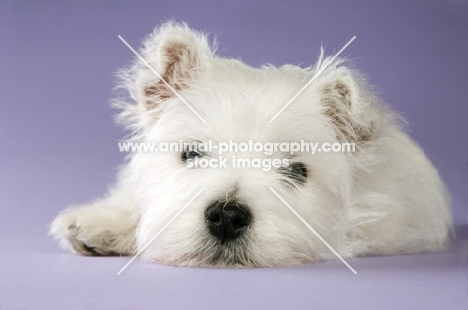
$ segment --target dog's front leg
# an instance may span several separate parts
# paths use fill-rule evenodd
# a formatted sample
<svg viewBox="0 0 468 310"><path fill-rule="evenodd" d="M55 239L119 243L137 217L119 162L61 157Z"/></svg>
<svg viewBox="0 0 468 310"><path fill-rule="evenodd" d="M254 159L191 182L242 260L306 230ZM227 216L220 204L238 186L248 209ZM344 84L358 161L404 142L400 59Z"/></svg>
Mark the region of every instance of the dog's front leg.
<svg viewBox="0 0 468 310"><path fill-rule="evenodd" d="M117 190L110 193L108 197L91 204L85 205L73 206L61 212L55 219L50 226L50 233L59 240L61 245L72 250L75 253L86 255L125 255L132 254L135 250L135 231L140 219L138 212L133 205L132 195L125 191L121 190Z"/></svg>

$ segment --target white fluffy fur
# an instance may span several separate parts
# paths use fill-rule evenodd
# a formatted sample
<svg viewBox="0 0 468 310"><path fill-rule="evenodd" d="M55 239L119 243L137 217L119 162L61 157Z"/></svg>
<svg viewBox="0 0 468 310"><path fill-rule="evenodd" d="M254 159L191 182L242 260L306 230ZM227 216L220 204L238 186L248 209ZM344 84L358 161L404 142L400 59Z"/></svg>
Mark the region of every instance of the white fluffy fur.
<svg viewBox="0 0 468 310"><path fill-rule="evenodd" d="M337 258L283 204L267 187L272 186L343 257L437 251L447 247L452 223L447 192L436 171L419 147L402 131L400 118L376 98L362 76L341 59L334 62L271 124L266 123L330 59L322 56L314 67L305 69L294 66L252 68L238 60L217 57L204 34L192 30L185 25L169 22L156 29L144 42L141 54L180 94L208 122L204 125L179 99L161 85L157 77L138 60L120 73L122 88L128 91L133 99L118 99L113 104L121 109L118 120L132 131L132 140L159 142L180 141L229 141L298 141L303 140L317 142L354 141L359 148L354 154L336 153L301 154L294 160L304 163L309 171L307 181L303 185L285 186L282 175L273 170L267 172L260 169L188 169L181 162L179 153L133 153L120 173L119 180L106 197L92 204L70 208L60 213L51 225L50 231L63 245L78 253L89 255L131 254L142 248L203 186L207 188L141 255L145 259L180 266L291 266ZM221 246L208 232L203 213L211 201L223 198L233 193L250 208L254 220L244 238ZM257 153L238 156L259 157Z"/></svg>

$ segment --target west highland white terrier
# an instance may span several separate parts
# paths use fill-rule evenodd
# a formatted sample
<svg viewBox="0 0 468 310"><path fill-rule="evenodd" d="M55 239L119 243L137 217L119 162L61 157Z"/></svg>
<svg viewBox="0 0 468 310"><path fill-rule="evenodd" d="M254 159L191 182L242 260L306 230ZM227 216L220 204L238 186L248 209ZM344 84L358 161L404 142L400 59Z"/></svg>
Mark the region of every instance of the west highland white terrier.
<svg viewBox="0 0 468 310"><path fill-rule="evenodd" d="M147 64L137 57L128 68L119 71L120 85L129 95L112 103L121 110L117 120L131 131L131 143L184 144L177 152L132 151L115 184L104 198L89 204L71 207L60 213L50 226L50 233L75 253L87 255L131 255L140 251L143 259L176 266L296 266L336 258L330 247L345 258L367 255L384 255L439 251L449 245L452 223L449 197L438 173L419 147L402 129L402 119L376 97L363 76L342 59L321 56L315 66L306 69L291 65L254 68L238 60L220 57L215 54L215 44L210 43L206 34L191 29L185 24L169 22L157 28L145 39L140 54ZM229 142L229 150L223 149L223 166L202 168L201 159L217 159L220 148L203 149L192 146L209 142L214 145ZM275 148L267 152L234 148L234 142L248 144L269 144ZM303 145L317 142L322 148L317 151L303 150L292 152L283 144ZM326 152L325 146L345 144L355 146L354 152ZM322 71L311 84L284 109L285 105L320 71ZM238 159L251 160L252 166L235 166ZM254 168L253 160L262 163L262 168ZM316 236L297 215L315 230ZM265 163L277 162L265 170Z"/></svg>

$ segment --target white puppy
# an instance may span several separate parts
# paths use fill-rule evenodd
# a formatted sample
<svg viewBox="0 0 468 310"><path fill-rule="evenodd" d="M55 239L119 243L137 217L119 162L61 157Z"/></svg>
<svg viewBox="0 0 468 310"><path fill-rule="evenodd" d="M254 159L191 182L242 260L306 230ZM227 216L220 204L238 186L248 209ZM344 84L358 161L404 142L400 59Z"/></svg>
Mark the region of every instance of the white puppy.
<svg viewBox="0 0 468 310"><path fill-rule="evenodd" d="M118 99L113 103L121 109L118 120L132 131L132 142L221 142L231 141L282 142L355 143L356 152L297 152L293 155L277 150L271 154L230 150L222 154L227 161L227 167L205 168L188 167L186 163L197 157L216 158L215 152L196 152L186 149L176 152L133 152L119 176L118 182L103 199L87 205L72 207L60 213L51 225L50 232L65 246L80 254L93 255L132 254L143 248L183 207L188 206L141 254L144 259L177 266L286 266L301 265L337 257L285 205L272 191L270 186L325 240L343 257L411 253L443 250L449 242L452 222L447 192L436 171L419 147L402 131L400 118L376 98L362 76L340 58L327 66L330 59L322 56L314 67L305 69L290 65L253 68L238 60L217 57L205 34L192 30L185 25L169 22L156 29L145 41L140 53L168 84L159 79L145 64L136 58L130 68L120 71L121 85L133 99ZM251 159L277 158L289 161L289 166L266 169L232 167L236 158ZM326 69L291 104L270 123L270 119L322 68ZM182 98L207 122L205 123L183 102ZM190 201L203 187L207 188L187 206Z"/></svg>

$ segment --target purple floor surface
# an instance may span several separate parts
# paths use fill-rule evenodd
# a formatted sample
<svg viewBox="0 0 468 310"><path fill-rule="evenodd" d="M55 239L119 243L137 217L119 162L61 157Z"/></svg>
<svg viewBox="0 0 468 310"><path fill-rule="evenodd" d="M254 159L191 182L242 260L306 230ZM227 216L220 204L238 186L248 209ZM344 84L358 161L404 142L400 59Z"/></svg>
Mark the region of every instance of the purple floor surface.
<svg viewBox="0 0 468 310"><path fill-rule="evenodd" d="M447 253L385 257L371 257L348 260L357 272L356 276L339 261L332 261L308 267L292 268L214 269L168 267L136 260L118 276L118 271L129 261L130 257L89 257L77 256L57 250L54 242L47 238L35 237L1 238L0 254L0 309L296 309L389 309L410 310L427 309L468 310L468 282L466 261L468 257L468 240L456 250Z"/></svg>

